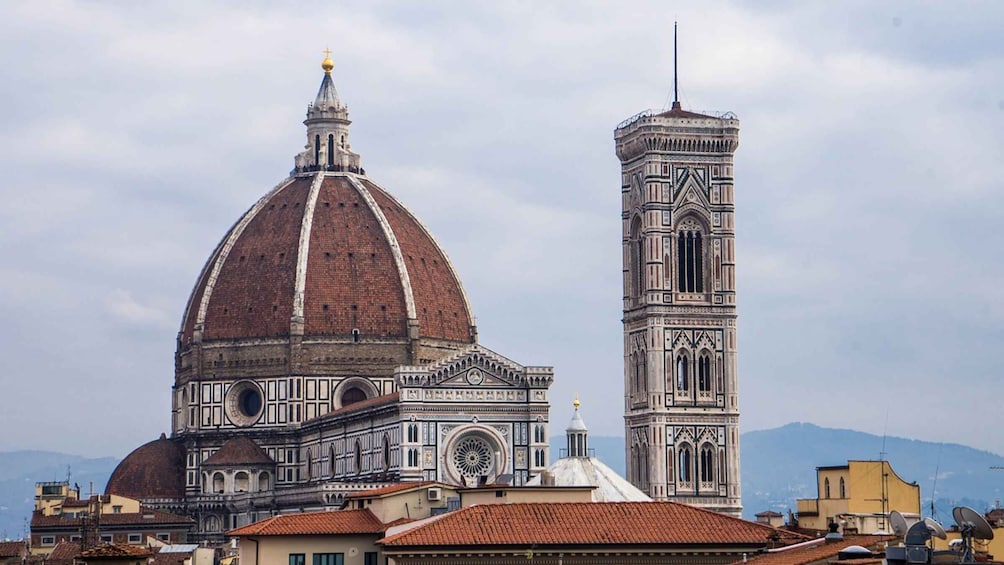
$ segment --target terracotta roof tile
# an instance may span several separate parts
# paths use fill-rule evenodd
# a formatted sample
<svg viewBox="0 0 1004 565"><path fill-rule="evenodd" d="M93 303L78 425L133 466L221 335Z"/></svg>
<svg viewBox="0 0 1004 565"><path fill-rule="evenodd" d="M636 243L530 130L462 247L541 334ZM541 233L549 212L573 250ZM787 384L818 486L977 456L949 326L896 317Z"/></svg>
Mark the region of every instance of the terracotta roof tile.
<svg viewBox="0 0 1004 565"><path fill-rule="evenodd" d="M133 451L117 465L109 479L105 489L105 494L114 494L138 500L159 499L179 499L184 497L185 455L183 446L162 434L159 439L146 443Z"/></svg>
<svg viewBox="0 0 1004 565"><path fill-rule="evenodd" d="M27 545L25 540L17 540L19 541L0 542L0 559L14 557L24 557L27 553Z"/></svg>
<svg viewBox="0 0 1004 565"><path fill-rule="evenodd" d="M392 404L396 404L399 400L399 391L384 395L373 397L333 410L304 422L304 424L329 419L353 412L368 408Z"/></svg>
<svg viewBox="0 0 1004 565"><path fill-rule="evenodd" d="M80 544L76 542L60 541L53 549L45 561L49 563L56 562L60 562L64 561L69 562L80 552Z"/></svg>
<svg viewBox="0 0 1004 565"><path fill-rule="evenodd" d="M384 530L384 525L367 509L361 510L343 510L279 515L227 532L231 536L306 535L353 534L381 534Z"/></svg>
<svg viewBox="0 0 1004 565"><path fill-rule="evenodd" d="M275 465L275 461L260 447L250 438L243 436L239 436L226 442L213 455L203 461L203 465L214 466L226 465L257 464Z"/></svg>
<svg viewBox="0 0 1004 565"><path fill-rule="evenodd" d="M110 544L99 545L81 552L76 557L87 560L96 559L114 559L134 557L148 557L153 555L152 551L144 547L130 545L110 543Z"/></svg>
<svg viewBox="0 0 1004 565"><path fill-rule="evenodd" d="M382 496L424 487L440 484L435 481L422 481L420 482L404 482L383 487L356 492L347 495L346 498L354 499L355 498L368 498Z"/></svg>
<svg viewBox="0 0 1004 565"><path fill-rule="evenodd" d="M818 538L815 543L801 544L797 547L785 548L780 551L762 554L749 558L746 562L758 565L806 565L836 558L839 552L852 545L857 545L867 548L874 548L885 542L895 540L897 536L873 535L845 535L843 541L828 543L822 538ZM737 565L743 561L736 561Z"/></svg>
<svg viewBox="0 0 1004 565"><path fill-rule="evenodd" d="M138 513L105 513L101 515L100 520L101 525L115 526L146 525L168 525L187 526L195 523L191 518L151 509L143 509ZM51 516L46 516L37 511L31 515L31 529L52 527L56 528L77 527L82 524L82 518L71 518L59 515Z"/></svg>
<svg viewBox="0 0 1004 565"><path fill-rule="evenodd" d="M526 503L471 506L446 515L440 519L380 540L387 547L440 546L500 546L533 544L542 545L617 545L718 544L764 546L770 543L802 541L805 537L768 526L673 502L608 502L604 503Z"/></svg>
<svg viewBox="0 0 1004 565"><path fill-rule="evenodd" d="M318 191L310 224L309 244L303 293L304 334L312 336L350 336L355 328L365 337L408 337L408 316L404 288L391 245L374 211L346 175L325 176ZM289 336L303 217L315 176L297 178L262 198L252 209L241 234L229 241L240 220L216 247L199 276L186 307L178 346L190 345L195 334L200 306L208 293L203 330L204 341ZM421 337L473 343L470 327L473 323L460 282L442 250L413 214L367 178L359 179L382 211L401 251L410 279ZM218 264L218 275L209 286L210 275Z"/></svg>

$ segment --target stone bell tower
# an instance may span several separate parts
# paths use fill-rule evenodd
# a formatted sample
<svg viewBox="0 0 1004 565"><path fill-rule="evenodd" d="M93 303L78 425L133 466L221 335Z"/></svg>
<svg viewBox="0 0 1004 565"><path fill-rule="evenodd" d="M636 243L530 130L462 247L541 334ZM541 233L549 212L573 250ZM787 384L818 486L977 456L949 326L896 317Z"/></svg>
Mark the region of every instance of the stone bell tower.
<svg viewBox="0 0 1004 565"><path fill-rule="evenodd" d="M622 122L615 130L616 152L622 167L624 378L627 470L629 481L655 499L677 501L739 516L741 510L734 233L733 156L738 144L739 121L733 114L711 115L683 110L678 100L669 111L644 111Z"/></svg>

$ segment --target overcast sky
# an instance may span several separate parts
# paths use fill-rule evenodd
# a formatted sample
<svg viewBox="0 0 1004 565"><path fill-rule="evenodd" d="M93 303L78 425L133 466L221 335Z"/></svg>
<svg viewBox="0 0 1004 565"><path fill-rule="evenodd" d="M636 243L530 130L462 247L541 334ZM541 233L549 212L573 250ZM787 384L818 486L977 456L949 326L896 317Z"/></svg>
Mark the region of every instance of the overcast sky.
<svg viewBox="0 0 1004 565"><path fill-rule="evenodd" d="M682 3L656 2L331 2L282 5L270 2L6 2L0 5L0 197L0 386L0 450L30 448L118 456L168 430L175 341L185 303L205 259L232 223L259 197L286 176L305 141L304 113L320 82L322 49L331 46L336 86L351 112L353 144L370 176L393 192L425 222L451 257L468 291L484 345L523 364L553 364L552 433L564 430L577 391L592 434L623 434L619 167L612 138L616 123L642 110L667 105L672 88L672 23L679 19L681 99L686 110L733 110L742 121L736 171L740 386L743 431L798 421L1004 450L997 424L1002 408L1003 280L1004 156L1004 4L995 2L817 2Z"/></svg>

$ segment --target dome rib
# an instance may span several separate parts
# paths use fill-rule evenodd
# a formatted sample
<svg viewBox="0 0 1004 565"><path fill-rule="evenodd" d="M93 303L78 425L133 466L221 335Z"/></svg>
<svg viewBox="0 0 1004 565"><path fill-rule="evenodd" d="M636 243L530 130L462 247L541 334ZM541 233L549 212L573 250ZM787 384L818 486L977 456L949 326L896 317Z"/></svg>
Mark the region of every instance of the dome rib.
<svg viewBox="0 0 1004 565"><path fill-rule="evenodd" d="M469 343L477 342L476 328L468 296L452 262L432 233L412 212L389 192L367 178L363 178L362 182L372 193L380 206L390 205L395 212L408 220L402 223L399 218L389 221L393 229L395 223L400 226L407 232L414 228L431 244L431 249L435 254L437 259L442 261L452 279L452 286L457 289L463 308L465 328L449 327L442 319L439 329L440 336L449 339L461 339ZM419 286L414 289L416 299L424 303L441 303L441 289L436 289L431 277L419 276ZM412 244L418 243L412 233L401 233ZM433 331L432 324L423 324L423 333ZM421 316L419 322L432 322L427 316ZM403 254L412 252L402 249Z"/></svg>
<svg viewBox="0 0 1004 565"><path fill-rule="evenodd" d="M384 234L391 249L395 265L400 277L403 290L408 321L417 321L417 314L413 290L410 278L398 240L385 215L369 191L352 175L346 175L350 183L362 197L376 218Z"/></svg>
<svg viewBox="0 0 1004 565"><path fill-rule="evenodd" d="M297 255L292 318L302 323L304 316L304 300L311 234L316 204L325 175L323 172L318 172L312 183L307 197L301 227Z"/></svg>
<svg viewBox="0 0 1004 565"><path fill-rule="evenodd" d="M280 183L257 201L244 215L231 230L221 247L219 253L213 255L214 264L202 292L200 303L193 330L198 331L203 329L210 299L212 295L215 284L231 250L246 228L273 196L295 182L296 178L290 177Z"/></svg>

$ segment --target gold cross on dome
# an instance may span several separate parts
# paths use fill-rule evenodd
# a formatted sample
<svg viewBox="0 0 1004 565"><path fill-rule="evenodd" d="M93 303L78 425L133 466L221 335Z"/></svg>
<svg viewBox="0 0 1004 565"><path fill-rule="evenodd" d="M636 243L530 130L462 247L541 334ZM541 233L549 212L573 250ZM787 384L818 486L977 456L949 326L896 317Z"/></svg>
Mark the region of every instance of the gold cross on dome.
<svg viewBox="0 0 1004 565"><path fill-rule="evenodd" d="M326 58L330 58L330 54L333 52L328 48L327 48L323 51L326 57Z"/></svg>

